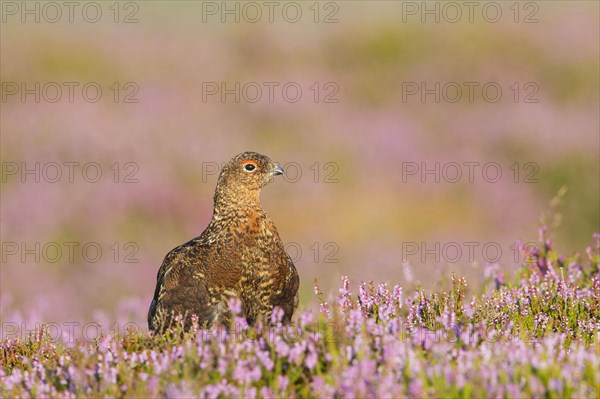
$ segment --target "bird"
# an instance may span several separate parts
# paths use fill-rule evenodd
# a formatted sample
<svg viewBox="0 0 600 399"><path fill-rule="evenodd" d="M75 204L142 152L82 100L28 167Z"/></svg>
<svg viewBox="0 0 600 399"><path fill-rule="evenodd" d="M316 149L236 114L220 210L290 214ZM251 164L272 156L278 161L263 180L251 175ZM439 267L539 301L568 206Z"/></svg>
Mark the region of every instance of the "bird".
<svg viewBox="0 0 600 399"><path fill-rule="evenodd" d="M156 286L148 314L149 331L162 333L172 326L178 316L186 331L192 327L194 316L199 328L211 328L217 324L230 326L232 321L230 305L233 298L241 305L241 314L249 325L269 321L274 308L279 306L283 311L282 323L289 324L298 305L299 278L295 265L286 251L277 229L260 204L260 195L262 188L274 180L275 176L284 174L283 168L268 157L250 150L237 155L224 165L218 177L214 197L214 208L211 221L199 236L171 250L165 257L158 271Z"/></svg>

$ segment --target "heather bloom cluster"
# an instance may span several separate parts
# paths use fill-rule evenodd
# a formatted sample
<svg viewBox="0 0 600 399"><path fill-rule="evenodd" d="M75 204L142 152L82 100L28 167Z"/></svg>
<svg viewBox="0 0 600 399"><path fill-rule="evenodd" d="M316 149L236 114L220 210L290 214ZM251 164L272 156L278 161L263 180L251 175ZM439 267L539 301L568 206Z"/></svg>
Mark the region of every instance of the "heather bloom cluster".
<svg viewBox="0 0 600 399"><path fill-rule="evenodd" d="M2 397L68 397L97 396L218 398L223 397L275 398L282 397L578 397L597 397L599 388L600 288L599 258L600 236L596 235L584 261L576 257L559 260L549 240L544 239L542 249L513 277L506 275L500 283L493 272L488 274L488 289L467 299L468 287L466 280L453 275L448 287L438 292L428 292L418 287L411 293L398 284L362 282L355 289L347 276L342 276L338 293L327 299L315 281L315 291L321 304L321 313L299 312L291 325L281 325L282 311L276 308L268 325L250 327L240 315L241 303L232 299L230 309L235 316L233 326L186 332L176 329L163 336L151 336L148 332L136 331L121 336L108 334L90 343L81 342L68 346L63 342L50 339L43 329L28 339L3 339L0 354L0 393Z"/></svg>

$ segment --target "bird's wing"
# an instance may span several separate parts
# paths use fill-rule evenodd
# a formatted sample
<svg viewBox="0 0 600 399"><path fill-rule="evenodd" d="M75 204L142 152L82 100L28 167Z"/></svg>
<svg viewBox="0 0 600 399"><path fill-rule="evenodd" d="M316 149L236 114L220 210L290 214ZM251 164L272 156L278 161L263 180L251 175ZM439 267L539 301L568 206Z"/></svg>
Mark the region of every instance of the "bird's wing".
<svg viewBox="0 0 600 399"><path fill-rule="evenodd" d="M169 323L170 312L183 315L187 312L195 313L201 320L210 316L209 301L209 295L202 271L205 258L203 248L207 245L203 237L199 237L174 249L167 254L157 274L157 282L153 298L148 315L148 323L150 330L156 329L160 323Z"/></svg>
<svg viewBox="0 0 600 399"><path fill-rule="evenodd" d="M290 256L288 255L289 278L287 284L286 290L294 293L293 304L293 308L292 313L297 309L299 302L299 293L298 295L299 287L299 276L297 272L296 268Z"/></svg>
<svg viewBox="0 0 600 399"><path fill-rule="evenodd" d="M181 259L187 251L188 243L186 243L171 250L165 257L157 274L157 282L153 298L148 315L148 320L149 328L153 331L158 306L164 297L168 287L174 283L176 279L176 273L170 274L174 269L178 269Z"/></svg>
<svg viewBox="0 0 600 399"><path fill-rule="evenodd" d="M298 306L299 300L298 290L299 288L299 276L291 258L287 254L287 269L283 276L283 282L281 292L278 297L275 304L281 307L284 311L284 317L283 322L287 323L291 322L292 315Z"/></svg>

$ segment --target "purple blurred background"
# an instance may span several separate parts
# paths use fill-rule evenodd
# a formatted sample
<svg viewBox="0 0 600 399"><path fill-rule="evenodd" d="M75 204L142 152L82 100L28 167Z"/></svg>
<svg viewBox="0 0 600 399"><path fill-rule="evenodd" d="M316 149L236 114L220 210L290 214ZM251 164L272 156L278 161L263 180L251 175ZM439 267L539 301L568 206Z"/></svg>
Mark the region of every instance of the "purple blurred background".
<svg viewBox="0 0 600 399"><path fill-rule="evenodd" d="M64 8L61 19L53 23L54 11L38 4L40 21L3 3L1 50L2 99L1 288L2 320L88 320L118 313L123 306L142 310L149 304L159 266L168 250L200 234L210 219L218 166L244 150L258 151L287 166L288 175L263 190L262 199L297 265L301 278L301 305L311 306L313 279L318 278L324 291L335 289L340 275L348 274L353 282L368 279L430 286L457 269L476 287L482 280L485 262L497 260L507 271L523 260L514 245L515 240L535 241L541 216L562 252L582 251L599 228L599 3L570 1L501 4L502 17L492 23L493 10L475 9L472 23L465 7L456 23L454 11L437 2L439 22L419 8L422 2L297 2L302 18L292 23L295 11L278 2L270 23L266 5L257 2L262 18L243 3L226 3L240 15L223 13L224 2L152 2L98 3L103 16L94 24L82 16L82 7L75 8L73 24ZM567 194L550 205L563 186ZM134 319L143 321L146 315L135 309ZM102 89L102 97L93 102L96 87ZM474 165L472 182L468 180L469 165ZM63 97L53 103L59 86ZM458 164L463 177L455 179ZM503 176L494 182L498 167ZM463 97L454 102L459 87ZM223 94L223 85L235 94ZM298 87L303 94L294 102ZM503 95L495 101L497 87Z"/></svg>

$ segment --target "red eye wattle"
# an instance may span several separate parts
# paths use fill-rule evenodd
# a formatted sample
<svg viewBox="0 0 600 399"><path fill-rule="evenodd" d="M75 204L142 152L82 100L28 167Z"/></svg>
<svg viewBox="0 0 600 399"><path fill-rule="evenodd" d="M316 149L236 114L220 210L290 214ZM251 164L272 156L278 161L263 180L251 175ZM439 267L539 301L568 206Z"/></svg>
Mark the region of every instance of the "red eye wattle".
<svg viewBox="0 0 600 399"><path fill-rule="evenodd" d="M246 172L253 172L258 166L256 162L252 160L248 160L241 163L241 164L243 168Z"/></svg>

